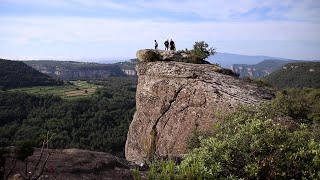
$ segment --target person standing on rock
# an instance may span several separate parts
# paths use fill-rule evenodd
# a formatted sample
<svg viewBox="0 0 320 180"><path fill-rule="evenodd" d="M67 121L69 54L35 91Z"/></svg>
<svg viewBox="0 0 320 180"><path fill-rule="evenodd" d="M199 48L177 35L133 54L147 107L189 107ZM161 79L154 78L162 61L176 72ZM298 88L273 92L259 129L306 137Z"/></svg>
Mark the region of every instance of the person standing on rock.
<svg viewBox="0 0 320 180"><path fill-rule="evenodd" d="M169 50L169 40L167 40L164 42L165 48L165 50Z"/></svg>
<svg viewBox="0 0 320 180"><path fill-rule="evenodd" d="M155 44L155 50L159 49L158 48L158 44L156 40L154 40Z"/></svg>
<svg viewBox="0 0 320 180"><path fill-rule="evenodd" d="M170 50L175 51L176 50L174 41L171 39L170 42Z"/></svg>

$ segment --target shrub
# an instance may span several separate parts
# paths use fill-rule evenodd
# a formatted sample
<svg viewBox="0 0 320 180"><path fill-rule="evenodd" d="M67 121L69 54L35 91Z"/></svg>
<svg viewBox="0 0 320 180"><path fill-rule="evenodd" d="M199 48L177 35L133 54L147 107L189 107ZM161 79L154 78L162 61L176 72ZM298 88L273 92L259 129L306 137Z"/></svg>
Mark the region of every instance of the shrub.
<svg viewBox="0 0 320 180"><path fill-rule="evenodd" d="M23 140L25 141L21 141L17 142L16 155L18 160L24 161L26 158L32 155L33 155L34 150L33 146L34 148L34 143L32 141L28 140Z"/></svg>
<svg viewBox="0 0 320 180"><path fill-rule="evenodd" d="M209 57L211 55L215 55L216 53L215 49L211 47L209 49L209 45L206 42L202 41L199 42L195 42L194 46L193 44L193 49L189 50L187 49L179 51L181 53L183 53L188 54L189 58L189 62L187 63L202 64L211 64L208 62L204 60Z"/></svg>
<svg viewBox="0 0 320 180"><path fill-rule="evenodd" d="M192 167L198 167L192 170L197 174L203 174L206 179L222 179L226 178L237 179L243 178L256 179L300 179L304 178L311 179L316 179L320 178L320 142L314 138L319 135L319 131L310 131L310 127L304 124L295 126L284 121L276 122L273 120L254 114L246 110L242 110L233 114L214 127L214 136L202 140L200 147L195 149L185 157L178 169L184 169Z"/></svg>
<svg viewBox="0 0 320 180"><path fill-rule="evenodd" d="M193 54L199 57L204 60L205 59L209 57L211 55L215 55L216 53L215 49L211 47L209 49L209 45L206 42L202 41L198 42L195 42L194 46L193 44L193 49L191 50L192 54Z"/></svg>
<svg viewBox="0 0 320 180"><path fill-rule="evenodd" d="M190 139L191 148L196 147L191 152L186 155L181 163L174 168L174 176L163 176L167 171L164 164L152 171L155 177L159 177L159 173L165 179L320 179L320 142L319 105L320 92L316 89L306 89L304 90L290 90L277 93L276 99L271 102L265 103L258 107L240 107L239 110L218 120L212 130L212 134L207 137L203 137L197 131Z"/></svg>

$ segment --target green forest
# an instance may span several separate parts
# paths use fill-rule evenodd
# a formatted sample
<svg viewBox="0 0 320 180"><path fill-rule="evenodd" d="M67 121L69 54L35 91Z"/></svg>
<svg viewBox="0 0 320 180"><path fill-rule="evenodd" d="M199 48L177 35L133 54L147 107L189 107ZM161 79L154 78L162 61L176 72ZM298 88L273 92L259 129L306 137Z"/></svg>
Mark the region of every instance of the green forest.
<svg viewBox="0 0 320 180"><path fill-rule="evenodd" d="M233 113L216 112L216 125L208 132L195 131L187 140L188 152L179 163L172 160L164 161L159 157L152 157L149 162L150 168L147 174L149 179L304 179L320 179L320 91L318 84L319 63L300 63L286 65L287 69L283 69L276 72L269 77L272 81L244 79L247 83L254 83L260 86L264 86L270 83L278 90L274 99L264 103L257 107L240 107ZM0 147L15 146L22 142L27 142L39 148L44 137L49 132L54 135L50 142L50 148L62 149L67 148L76 148L108 152L118 155L123 156L127 132L135 110L135 97L137 85L137 78L122 77L99 80L77 81L65 84L50 78L17 62L17 67L20 71L15 73L20 76L25 73L28 79L15 78L8 81L18 85L6 85L4 80L0 82L1 86L9 89L0 90ZM66 97L64 93L68 91L84 91L91 88L92 92L83 93L86 96ZM11 88L23 86L21 81L25 81L34 87L26 88ZM140 170L133 170L132 174L136 179L140 178ZM3 76L8 77L15 70L8 68ZM38 80L44 84L31 83ZM53 82L47 84L43 82Z"/></svg>
<svg viewBox="0 0 320 180"><path fill-rule="evenodd" d="M19 92L0 91L0 139L1 147L12 145L21 140L33 140L36 145L40 143L44 134L48 131L55 134L50 144L50 148L76 148L109 152L123 152L128 128L135 110L135 96L137 79L133 78L108 78L108 79L97 81L90 81L100 86L93 95L82 98L78 98L70 100L65 100L60 97L51 94L41 95L30 94Z"/></svg>
<svg viewBox="0 0 320 180"><path fill-rule="evenodd" d="M24 63L20 61L15 61L0 59L0 88L3 90L10 88L23 87L41 86L54 85L61 85L64 83L63 82L52 78L47 75L43 74L36 70L30 67Z"/></svg>
<svg viewBox="0 0 320 180"><path fill-rule="evenodd" d="M282 88L302 88L307 87L316 88L320 88L320 62L302 62L298 63L290 63L283 66L283 68L276 71L265 77L264 76L264 80L272 85L281 89Z"/></svg>

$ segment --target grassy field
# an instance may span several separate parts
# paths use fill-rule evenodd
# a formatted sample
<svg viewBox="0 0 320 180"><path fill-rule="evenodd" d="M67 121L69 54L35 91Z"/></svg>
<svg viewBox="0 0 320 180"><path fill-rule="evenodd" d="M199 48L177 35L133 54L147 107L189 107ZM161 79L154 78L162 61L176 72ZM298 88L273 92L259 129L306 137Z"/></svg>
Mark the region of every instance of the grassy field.
<svg viewBox="0 0 320 180"><path fill-rule="evenodd" d="M63 98L64 99L74 99L76 98L89 96L93 94L99 86L98 85L90 84L85 81L68 81L72 84L66 84L62 86L39 86L24 88L19 88L8 90L11 91L18 91L23 92L40 95L49 94L57 95Z"/></svg>

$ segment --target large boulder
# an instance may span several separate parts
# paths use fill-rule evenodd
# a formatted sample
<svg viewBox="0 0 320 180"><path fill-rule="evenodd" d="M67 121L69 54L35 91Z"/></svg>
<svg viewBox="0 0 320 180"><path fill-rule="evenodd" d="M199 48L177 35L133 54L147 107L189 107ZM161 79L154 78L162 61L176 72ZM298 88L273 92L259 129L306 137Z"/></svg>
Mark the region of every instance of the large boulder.
<svg viewBox="0 0 320 180"><path fill-rule="evenodd" d="M136 68L138 75L138 83L136 95L136 111L128 132L125 150L125 155L127 160L138 162L146 161L154 156L180 156L186 153L186 141L194 130L205 131L209 130L215 122L217 114L233 110L236 107L241 104L246 105L257 105L263 101L272 98L272 93L267 90L252 84L245 83L235 76L228 70L215 65L201 64L194 64L171 61L168 62L160 61L139 63ZM143 62L140 55L138 55L139 60ZM137 54L141 53L140 50Z"/></svg>

